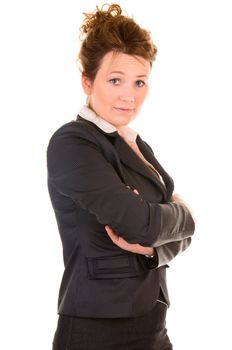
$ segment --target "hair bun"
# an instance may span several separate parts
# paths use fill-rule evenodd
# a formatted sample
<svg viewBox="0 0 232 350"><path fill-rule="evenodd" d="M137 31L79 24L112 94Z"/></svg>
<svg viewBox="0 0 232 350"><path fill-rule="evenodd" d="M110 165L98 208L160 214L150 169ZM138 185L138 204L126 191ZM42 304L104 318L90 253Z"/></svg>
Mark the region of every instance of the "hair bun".
<svg viewBox="0 0 232 350"><path fill-rule="evenodd" d="M111 21L116 17L120 17L122 13L121 7L117 4L108 5L110 4L104 4L101 8L100 10L98 6L96 6L96 11L93 13L84 13L85 17L83 24L80 29L83 34L87 34L98 27L100 27L105 23L109 21ZM106 5L109 9L105 10L104 9Z"/></svg>
<svg viewBox="0 0 232 350"><path fill-rule="evenodd" d="M89 13L84 13L84 19L80 29L80 34L79 39L82 41L78 58L80 63L82 74L93 82L100 67L102 60L106 54L112 51L118 53L141 57L148 61L152 66L152 63L155 59L157 50L150 36L150 32L142 28L135 22L133 18L128 16L127 12L121 9L120 5L116 4L104 4L100 9L97 5L93 12Z"/></svg>

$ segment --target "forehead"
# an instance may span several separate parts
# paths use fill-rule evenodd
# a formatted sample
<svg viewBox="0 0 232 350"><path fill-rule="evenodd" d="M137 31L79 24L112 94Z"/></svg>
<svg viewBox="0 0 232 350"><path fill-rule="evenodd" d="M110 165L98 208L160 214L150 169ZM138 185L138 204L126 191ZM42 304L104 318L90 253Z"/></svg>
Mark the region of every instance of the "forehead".
<svg viewBox="0 0 232 350"><path fill-rule="evenodd" d="M130 75L147 75L149 74L151 69L150 62L142 57L138 56L134 56L126 54L121 53L109 52L103 57L99 71L100 74L109 74L114 71L121 72L124 74Z"/></svg>

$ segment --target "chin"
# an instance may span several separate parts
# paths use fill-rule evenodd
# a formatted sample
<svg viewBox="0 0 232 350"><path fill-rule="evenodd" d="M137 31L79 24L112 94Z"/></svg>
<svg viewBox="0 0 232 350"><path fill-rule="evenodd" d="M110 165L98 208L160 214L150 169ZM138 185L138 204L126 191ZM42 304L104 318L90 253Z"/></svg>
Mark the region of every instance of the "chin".
<svg viewBox="0 0 232 350"><path fill-rule="evenodd" d="M118 115L114 117L115 123L116 123L120 125L126 125L128 124L136 118L136 116L134 113L133 115L129 115L119 116Z"/></svg>
<svg viewBox="0 0 232 350"><path fill-rule="evenodd" d="M117 125L120 126L125 126L129 124L134 118L123 118L121 119L117 119Z"/></svg>

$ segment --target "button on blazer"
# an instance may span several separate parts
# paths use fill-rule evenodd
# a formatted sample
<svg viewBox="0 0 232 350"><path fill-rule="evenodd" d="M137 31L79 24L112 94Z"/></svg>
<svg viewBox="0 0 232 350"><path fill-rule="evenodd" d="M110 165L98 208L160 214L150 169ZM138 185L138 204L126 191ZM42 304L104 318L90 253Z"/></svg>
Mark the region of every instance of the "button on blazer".
<svg viewBox="0 0 232 350"><path fill-rule="evenodd" d="M169 302L165 273L168 262L189 246L194 230L194 221L186 205L172 202L173 182L171 178L156 159L150 146L138 135L136 142L145 159L154 166L163 178L164 184L131 148L117 132L106 132L94 124L78 115L77 119L62 126L52 135L47 150L48 188L63 247L63 255L65 268L60 288L58 302L58 313L72 316L102 318L133 317L145 314L153 308L161 288L167 303ZM156 248L158 259L128 252L121 249L112 242L105 230L105 224L110 226L128 242ZM139 195L134 193L132 189L138 189Z"/></svg>

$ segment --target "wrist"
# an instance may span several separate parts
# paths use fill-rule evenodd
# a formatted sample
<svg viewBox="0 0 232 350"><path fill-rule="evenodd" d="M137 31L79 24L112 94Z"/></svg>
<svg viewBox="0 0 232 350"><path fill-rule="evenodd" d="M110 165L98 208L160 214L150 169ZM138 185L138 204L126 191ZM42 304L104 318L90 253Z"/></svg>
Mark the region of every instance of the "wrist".
<svg viewBox="0 0 232 350"><path fill-rule="evenodd" d="M155 253L155 249L154 248L150 248L150 251L146 254L144 255L149 258L153 258L156 254Z"/></svg>

